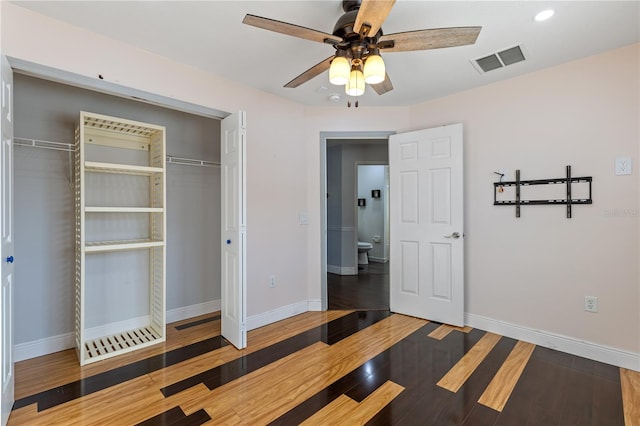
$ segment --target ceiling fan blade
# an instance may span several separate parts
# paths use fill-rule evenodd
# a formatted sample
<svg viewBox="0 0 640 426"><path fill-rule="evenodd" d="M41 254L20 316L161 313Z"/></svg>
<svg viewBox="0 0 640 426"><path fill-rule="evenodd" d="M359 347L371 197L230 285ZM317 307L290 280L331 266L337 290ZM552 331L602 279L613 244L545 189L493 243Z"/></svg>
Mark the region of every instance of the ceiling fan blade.
<svg viewBox="0 0 640 426"><path fill-rule="evenodd" d="M272 31L300 38L322 43L329 42L333 44L342 42L342 38L330 34L289 23L284 22L258 16L247 14L242 21L245 24Z"/></svg>
<svg viewBox="0 0 640 426"><path fill-rule="evenodd" d="M371 86L378 95L382 95L392 90L393 90L393 86L390 80L388 73L387 73L383 82L376 84L371 85Z"/></svg>
<svg viewBox="0 0 640 426"><path fill-rule="evenodd" d="M315 65L290 81L283 87L293 88L297 87L306 82L317 76L330 68L331 61L334 59L335 55L330 57Z"/></svg>
<svg viewBox="0 0 640 426"><path fill-rule="evenodd" d="M373 37L377 33L389 14L396 0L362 0L354 25L354 31L366 37Z"/></svg>
<svg viewBox="0 0 640 426"><path fill-rule="evenodd" d="M384 52L395 52L425 50L442 48L474 44L479 34L482 27L458 27L435 29L428 29L404 32L392 34L387 34L380 37L379 43ZM384 48L384 44L393 41L393 47Z"/></svg>

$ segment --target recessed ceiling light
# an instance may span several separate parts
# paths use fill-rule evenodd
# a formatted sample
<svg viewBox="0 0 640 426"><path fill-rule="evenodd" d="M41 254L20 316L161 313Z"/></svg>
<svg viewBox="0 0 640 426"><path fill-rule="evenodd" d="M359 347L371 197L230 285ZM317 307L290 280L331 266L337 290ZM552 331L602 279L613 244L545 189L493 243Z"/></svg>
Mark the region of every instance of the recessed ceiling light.
<svg viewBox="0 0 640 426"><path fill-rule="evenodd" d="M547 20L553 16L555 12L551 9L547 9L547 10L542 11L535 15L534 20L538 22L546 21Z"/></svg>

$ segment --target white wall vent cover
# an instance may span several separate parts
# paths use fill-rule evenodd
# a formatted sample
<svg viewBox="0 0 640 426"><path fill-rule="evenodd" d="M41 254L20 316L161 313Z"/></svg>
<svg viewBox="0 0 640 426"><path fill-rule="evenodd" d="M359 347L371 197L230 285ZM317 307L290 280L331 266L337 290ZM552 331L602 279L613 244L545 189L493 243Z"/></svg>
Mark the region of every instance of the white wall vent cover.
<svg viewBox="0 0 640 426"><path fill-rule="evenodd" d="M516 46L472 61L471 61L475 68L481 73L483 73L526 60L524 54L520 46Z"/></svg>

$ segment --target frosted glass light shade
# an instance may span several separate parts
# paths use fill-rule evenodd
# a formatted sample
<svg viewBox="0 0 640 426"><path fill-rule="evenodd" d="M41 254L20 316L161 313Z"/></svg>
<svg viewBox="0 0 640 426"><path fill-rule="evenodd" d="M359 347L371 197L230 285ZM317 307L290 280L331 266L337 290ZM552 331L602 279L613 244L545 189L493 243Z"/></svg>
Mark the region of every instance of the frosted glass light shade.
<svg viewBox="0 0 640 426"><path fill-rule="evenodd" d="M329 79L331 84L338 85L345 85L348 81L351 68L348 59L344 57L338 56L333 59L330 66L329 75Z"/></svg>
<svg viewBox="0 0 640 426"><path fill-rule="evenodd" d="M366 60L364 66L364 78L366 83L371 84L377 84L383 82L386 74L385 65L380 55L375 54L369 56Z"/></svg>
<svg viewBox="0 0 640 426"><path fill-rule="evenodd" d="M365 82L363 72L357 69L351 71L349 79L345 87L345 91L347 95L352 96L360 96L364 94L365 88Z"/></svg>

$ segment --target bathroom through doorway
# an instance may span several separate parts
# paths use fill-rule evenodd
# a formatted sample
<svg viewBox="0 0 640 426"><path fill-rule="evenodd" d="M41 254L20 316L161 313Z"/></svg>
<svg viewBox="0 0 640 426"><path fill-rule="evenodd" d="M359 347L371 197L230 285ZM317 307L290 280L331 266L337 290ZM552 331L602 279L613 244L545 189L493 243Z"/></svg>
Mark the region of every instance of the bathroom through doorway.
<svg viewBox="0 0 640 426"><path fill-rule="evenodd" d="M326 231L323 241L323 307L330 309L389 309L389 246L388 201L389 197L388 174L388 133L372 135L363 135L328 137L322 139L323 161L321 170L325 172L323 181L325 185L322 211L325 215ZM366 250L358 249L358 245L367 246Z"/></svg>

